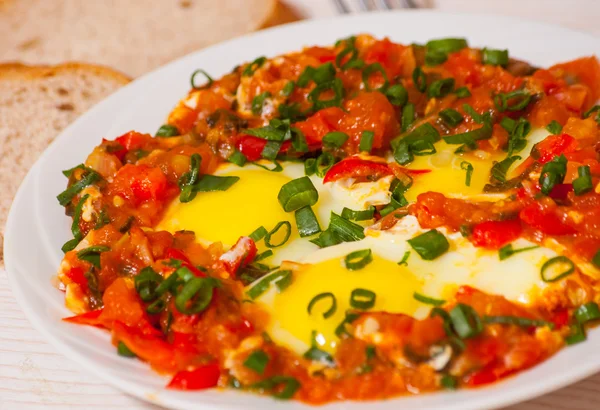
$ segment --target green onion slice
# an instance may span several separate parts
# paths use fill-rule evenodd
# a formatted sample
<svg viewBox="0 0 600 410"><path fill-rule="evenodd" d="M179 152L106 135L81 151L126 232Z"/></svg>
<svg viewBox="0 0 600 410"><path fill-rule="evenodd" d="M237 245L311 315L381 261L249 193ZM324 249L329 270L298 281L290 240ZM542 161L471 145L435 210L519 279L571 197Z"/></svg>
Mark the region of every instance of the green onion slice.
<svg viewBox="0 0 600 410"><path fill-rule="evenodd" d="M582 324L577 322L572 324L570 328L570 333L565 339L565 343L568 345L573 345L585 341L587 337L586 336L585 330Z"/></svg>
<svg viewBox="0 0 600 410"><path fill-rule="evenodd" d="M198 69L193 72L191 76L190 81L192 88L197 89L198 89L205 87L209 87L213 84L214 80L213 79L205 70L201 69ZM201 86L196 84L195 78L200 74L203 75L205 78L207 82L206 84Z"/></svg>
<svg viewBox="0 0 600 410"><path fill-rule="evenodd" d="M275 248L281 246L287 242L291 234L291 225L289 221L280 221L271 231L266 234L264 238L266 246L270 248ZM272 236L276 234L284 226L285 233L283 238L280 242L275 244L271 243Z"/></svg>
<svg viewBox="0 0 600 410"><path fill-rule="evenodd" d="M373 205L366 210L357 211L344 207L341 214L342 218L346 219L350 221L360 221L369 220L374 218L375 208Z"/></svg>
<svg viewBox="0 0 600 410"><path fill-rule="evenodd" d="M415 108L414 104L410 103L407 103L403 108L402 112L401 121L401 126L402 132L406 132L410 127L413 123L415 119Z"/></svg>
<svg viewBox="0 0 600 410"><path fill-rule="evenodd" d="M363 131L361 135L361 137L359 145L359 149L361 152L365 152L370 153L372 149L374 137L374 132L370 131Z"/></svg>
<svg viewBox="0 0 600 410"><path fill-rule="evenodd" d="M471 92L470 91L467 87L463 86L464 87L460 87L454 91L455 95L459 98L466 98L471 96Z"/></svg>
<svg viewBox="0 0 600 410"><path fill-rule="evenodd" d="M539 183L541 187L541 192L545 195L549 195L555 185L563 182L566 175L567 167L567 159L564 154L562 154L554 158L543 166L539 179Z"/></svg>
<svg viewBox="0 0 600 410"><path fill-rule="evenodd" d="M591 262L598 268L600 268L600 250L598 250L594 255Z"/></svg>
<svg viewBox="0 0 600 410"><path fill-rule="evenodd" d="M482 52L482 60L484 64L490 65L501 66L505 67L509 62L509 55L508 50L490 49L484 48Z"/></svg>
<svg viewBox="0 0 600 410"><path fill-rule="evenodd" d="M522 158L519 156L512 156L494 164L490 172L490 178L491 182L497 181L501 183L506 182L506 175L508 171L514 162Z"/></svg>
<svg viewBox="0 0 600 410"><path fill-rule="evenodd" d="M249 386L254 389L270 391L275 398L282 400L287 400L293 397L296 392L301 386L300 382L296 379L292 377L282 376L275 376L268 379L260 381Z"/></svg>
<svg viewBox="0 0 600 410"><path fill-rule="evenodd" d="M571 274L575 271L575 265L570 259L565 256L560 255L552 258L548 260L542 265L541 272L541 277L544 282L555 282ZM559 270L558 274L555 270Z"/></svg>
<svg viewBox="0 0 600 410"><path fill-rule="evenodd" d="M157 273L149 266L147 266L140 271L134 278L134 285L135 289L139 296L141 300L145 302L149 302L155 300L159 296L156 291L158 287L163 281L163 277Z"/></svg>
<svg viewBox="0 0 600 410"><path fill-rule="evenodd" d="M439 112L439 116L444 123L451 127L455 127L463 122L464 118L459 112L451 108L447 108Z"/></svg>
<svg viewBox="0 0 600 410"><path fill-rule="evenodd" d="M363 85L367 91L381 91L386 89L389 85L389 81L386 73L384 69L380 63L374 63L367 66L363 69L362 75ZM371 75L376 72L379 72L384 79L384 83L380 87L376 88L372 88L369 83Z"/></svg>
<svg viewBox="0 0 600 410"><path fill-rule="evenodd" d="M465 184L466 186L470 186L472 176L474 169L474 168L471 163L470 163L466 161L462 161L461 164L461 169L466 171L466 177Z"/></svg>
<svg viewBox="0 0 600 410"><path fill-rule="evenodd" d="M232 163L240 167L242 167L246 164L247 160L247 158L244 154L237 150L232 153L227 160Z"/></svg>
<svg viewBox="0 0 600 410"><path fill-rule="evenodd" d="M408 101L408 93L406 89L402 84L396 84L391 86L385 90L385 94L392 105L399 107L404 106Z"/></svg>
<svg viewBox="0 0 600 410"><path fill-rule="evenodd" d="M427 78L425 74L421 68L420 67L416 67L413 72L412 75L413 82L416 88L419 92L424 93L427 89Z"/></svg>
<svg viewBox="0 0 600 410"><path fill-rule="evenodd" d="M275 284L279 291L285 290L291 283L293 277L291 270L281 270L269 275L263 278L245 293L253 300L260 296L270 288L271 282Z"/></svg>
<svg viewBox="0 0 600 410"><path fill-rule="evenodd" d="M427 51L425 55L425 64L430 67L435 66L442 64L446 61L448 57L446 53L437 51Z"/></svg>
<svg viewBox="0 0 600 410"><path fill-rule="evenodd" d="M316 175L320 177L324 177L328 170L332 167L335 162L335 157L331 153L327 152L322 152L316 160L315 167L315 171Z"/></svg>
<svg viewBox="0 0 600 410"><path fill-rule="evenodd" d="M100 253L110 251L110 247L103 245L94 245L96 246L91 246L87 248L79 250L76 255L79 260L86 261L92 264L96 268L100 269Z"/></svg>
<svg viewBox="0 0 600 410"><path fill-rule="evenodd" d="M267 91L264 92L254 97L251 104L251 110L254 115L260 115L262 112L264 103L266 99L271 97L271 93Z"/></svg>
<svg viewBox="0 0 600 410"><path fill-rule="evenodd" d="M130 358L136 357L136 354L132 351L121 341L119 341L117 347L117 352L119 356Z"/></svg>
<svg viewBox="0 0 600 410"><path fill-rule="evenodd" d="M581 324L600 319L600 309L597 303L593 302L588 302L578 307L574 314L575 319Z"/></svg>
<svg viewBox="0 0 600 410"><path fill-rule="evenodd" d="M441 98L451 93L454 87L455 81L453 78L445 78L447 79L436 80L430 84L427 90L427 94L429 98Z"/></svg>
<svg viewBox="0 0 600 410"><path fill-rule="evenodd" d="M508 244L499 249L499 258L500 260L504 260L516 253L524 252L527 251L539 248L539 246L531 246L518 249L514 249L512 245L513 244Z"/></svg>
<svg viewBox="0 0 600 410"><path fill-rule="evenodd" d="M312 346L309 350L304 353L303 357L308 360L316 362L322 363L332 368L335 364L335 360L329 353L322 350L315 346Z"/></svg>
<svg viewBox="0 0 600 410"><path fill-rule="evenodd" d="M164 124L157 130L155 136L158 137L167 137L165 138L171 137L178 136L179 132L178 128L172 125L168 124Z"/></svg>
<svg viewBox="0 0 600 410"><path fill-rule="evenodd" d="M334 294L330 292L325 292L319 294L312 298L308 305L307 309L308 315L312 314L312 311L315 305L322 300L327 299L331 301L329 309L327 309L323 314L323 318L327 319L333 315L334 315L337 309L337 300Z"/></svg>
<svg viewBox="0 0 600 410"><path fill-rule="evenodd" d="M281 94L286 97L289 97L293 92L295 88L295 84L294 81L289 81L283 88L281 91Z"/></svg>
<svg viewBox="0 0 600 410"><path fill-rule="evenodd" d="M592 190L593 186L590 168L589 165L578 166L578 177L572 183L575 195L582 195Z"/></svg>
<svg viewBox="0 0 600 410"><path fill-rule="evenodd" d="M82 211L83 206L89 197L89 195L87 194L80 198L74 210L73 219L71 229L74 239L67 242L63 245L62 250L65 253L74 249L78 245L81 240L83 236L81 232L79 224L80 222Z"/></svg>
<svg viewBox="0 0 600 410"><path fill-rule="evenodd" d="M350 138L346 133L338 131L332 131L324 136L322 140L323 144L328 147L339 148Z"/></svg>
<svg viewBox="0 0 600 410"><path fill-rule="evenodd" d="M405 252L402 259L398 262L398 265L401 265L408 266L408 260L410 256L410 251L405 251Z"/></svg>
<svg viewBox="0 0 600 410"><path fill-rule="evenodd" d="M70 186L64 191L57 196L57 200L61 206L65 206L70 203L75 196L84 189L88 186L100 180L101 180L101 176L96 172L92 170L87 171L86 168L86 173L81 179Z"/></svg>
<svg viewBox="0 0 600 410"><path fill-rule="evenodd" d="M308 176L304 176L293 180L283 185L278 194L278 201L286 212L291 212L306 206L312 206L316 204L318 200L318 192Z"/></svg>
<svg viewBox="0 0 600 410"><path fill-rule="evenodd" d="M350 304L352 308L363 310L367 310L371 308L375 305L376 299L376 294L369 290L360 288L356 288L351 293Z"/></svg>
<svg viewBox="0 0 600 410"><path fill-rule="evenodd" d="M457 378L451 375L447 374L444 374L440 380L440 385L446 389L449 390L455 390L458 386L458 382Z"/></svg>
<svg viewBox="0 0 600 410"><path fill-rule="evenodd" d="M426 48L428 52L439 52L447 54L455 52L467 47L468 47L467 41L463 38L447 38L443 39L430 40L426 44Z"/></svg>
<svg viewBox="0 0 600 410"><path fill-rule="evenodd" d="M261 56L256 59L250 63L246 66L242 73L242 76L252 76L256 70L262 66L267 60L267 58L263 56Z"/></svg>
<svg viewBox="0 0 600 410"><path fill-rule="evenodd" d="M510 112L523 110L528 106L532 99L532 95L528 91L524 90L518 90L507 93L500 93L495 95L493 99L495 107L501 112L510 111Z"/></svg>
<svg viewBox="0 0 600 410"><path fill-rule="evenodd" d="M483 324L478 314L471 306L459 303L448 313L451 320L453 328L457 335L462 339L470 338L479 335L483 330Z"/></svg>
<svg viewBox="0 0 600 410"><path fill-rule="evenodd" d="M546 128L551 134L556 135L560 134L562 131L562 125L555 120L552 120L546 127Z"/></svg>
<svg viewBox="0 0 600 410"><path fill-rule="evenodd" d="M308 237L321 232L321 228L314 212L310 206L306 206L295 211L295 217L296 223L299 233L301 237Z"/></svg>
<svg viewBox="0 0 600 410"><path fill-rule="evenodd" d="M315 158L308 158L304 163L304 167L305 175L308 176L314 175L316 173L317 161Z"/></svg>
<svg viewBox="0 0 600 410"><path fill-rule="evenodd" d="M262 350L255 350L247 357L243 364L247 368L259 374L263 374L269 362L269 356Z"/></svg>
<svg viewBox="0 0 600 410"><path fill-rule="evenodd" d="M514 325L522 327L542 327L546 326L553 330L554 326L554 323L542 320L515 316L483 316L483 322L487 324L493 324Z"/></svg>
<svg viewBox="0 0 600 410"><path fill-rule="evenodd" d="M213 297L214 281L207 278L195 277L188 280L175 296L175 306L178 311L186 315L190 315L199 313L205 310L209 305Z"/></svg>
<svg viewBox="0 0 600 410"><path fill-rule="evenodd" d="M267 236L268 232L264 226L260 226L248 236L255 241L253 242L257 242L259 241L266 236Z"/></svg>
<svg viewBox="0 0 600 410"><path fill-rule="evenodd" d="M308 100L313 103L312 110L317 111L328 107L341 106L344 95L344 89L342 81L336 77L333 81L317 85L308 95ZM321 94L330 90L334 92L334 96L327 100L320 99Z"/></svg>
<svg viewBox="0 0 600 410"><path fill-rule="evenodd" d="M347 330L346 329L346 324L349 324L356 320L360 315L356 313L350 312L346 312L344 320L336 327L335 333L337 336L341 338L343 334L348 334Z"/></svg>
<svg viewBox="0 0 600 410"><path fill-rule="evenodd" d="M350 270L359 270L363 268L371 262L372 262L373 258L371 249L364 249L360 250L354 251L349 254L345 256L344 261L346 268Z"/></svg>
<svg viewBox="0 0 600 410"><path fill-rule="evenodd" d="M417 292L413 292L413 298L418 301L425 304L436 306L441 306L447 302L445 300L437 299L421 294Z"/></svg>
<svg viewBox="0 0 600 410"><path fill-rule="evenodd" d="M423 260L434 260L449 250L449 243L445 236L435 229L433 229L407 241L412 248L420 255Z"/></svg>

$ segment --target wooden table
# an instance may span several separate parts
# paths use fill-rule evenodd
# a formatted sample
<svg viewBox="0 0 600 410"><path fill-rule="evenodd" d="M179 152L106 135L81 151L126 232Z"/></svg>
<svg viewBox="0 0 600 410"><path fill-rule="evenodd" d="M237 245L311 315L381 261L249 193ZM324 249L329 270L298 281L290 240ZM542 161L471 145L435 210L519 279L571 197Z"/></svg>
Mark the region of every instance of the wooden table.
<svg viewBox="0 0 600 410"><path fill-rule="evenodd" d="M0 410L69 409L81 410L88 409L154 409L158 408L132 398L105 384L94 376L82 372L75 363L55 351L31 326L20 310L9 288L6 273L0 268ZM600 0L439 0L419 2L424 5L444 10L467 10L519 16L555 23L600 35ZM506 410L600 410L600 373L593 377L534 400L513 406ZM306 17L335 15L336 11L329 0L288 0L289 4Z"/></svg>

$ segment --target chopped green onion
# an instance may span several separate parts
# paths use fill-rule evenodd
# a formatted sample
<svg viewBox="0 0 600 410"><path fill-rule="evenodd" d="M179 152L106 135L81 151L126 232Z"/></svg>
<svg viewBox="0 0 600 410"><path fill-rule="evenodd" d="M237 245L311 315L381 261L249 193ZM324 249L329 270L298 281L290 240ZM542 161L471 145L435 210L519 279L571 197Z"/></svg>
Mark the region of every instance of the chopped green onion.
<svg viewBox="0 0 600 410"><path fill-rule="evenodd" d="M370 131L363 131L361 135L361 137L359 145L359 151L363 152L367 152L370 153L373 145L374 136L374 132Z"/></svg>
<svg viewBox="0 0 600 410"><path fill-rule="evenodd" d="M159 286L163 281L163 277L157 273L149 266L142 269L134 278L134 285L135 289L139 296L141 300L145 302L149 302L155 300L159 296L156 291Z"/></svg>
<svg viewBox="0 0 600 410"><path fill-rule="evenodd" d="M413 72L412 75L413 82L415 86L415 87L419 92L423 93L426 91L427 87L427 78L425 74L421 68L420 67L416 67Z"/></svg>
<svg viewBox="0 0 600 410"><path fill-rule="evenodd" d="M600 309L597 303L593 302L588 302L578 307L574 314L575 319L581 324L587 323L587 322L600 319Z"/></svg>
<svg viewBox="0 0 600 410"><path fill-rule="evenodd" d="M407 103L403 108L402 112L401 121L401 128L402 132L406 132L410 127L413 123L415 119L415 108L414 104L410 103Z"/></svg>
<svg viewBox="0 0 600 410"><path fill-rule="evenodd" d="M315 111L330 107L341 106L342 101L344 96L344 89L342 81L338 78L335 78L333 81L325 83L320 84L311 91L308 96L308 100L313 103L312 109ZM330 90L334 92L334 96L328 100L324 100L320 99L320 95L325 92Z"/></svg>
<svg viewBox="0 0 600 410"><path fill-rule="evenodd" d="M278 194L278 200L285 212L291 212L306 206L311 206L316 204L318 200L318 192L308 176L304 176L290 181L283 185Z"/></svg>
<svg viewBox="0 0 600 410"><path fill-rule="evenodd" d="M337 300L334 294L330 292L325 292L319 294L312 298L308 305L307 309L308 315L312 314L312 311L315 305L320 301L326 299L331 299L331 304L330 308L326 310L323 314L323 318L327 319L332 316L336 312L337 308Z"/></svg>
<svg viewBox="0 0 600 410"><path fill-rule="evenodd" d="M479 335L483 330L483 324L478 314L471 306L459 303L448 313L451 320L453 328L457 335L462 339L470 338Z"/></svg>
<svg viewBox="0 0 600 410"><path fill-rule="evenodd" d="M290 120L286 119L282 120L275 118L270 121L268 125L263 127L257 128L253 128L244 130L244 133L249 135L254 136L265 139L271 141L275 141L279 142L291 139L292 135L292 132L290 128Z"/></svg>
<svg viewBox="0 0 600 410"><path fill-rule="evenodd" d="M267 58L263 56L261 56L256 59L250 63L246 66L242 73L242 76L252 76L256 70L262 66L267 60Z"/></svg>
<svg viewBox="0 0 600 410"><path fill-rule="evenodd" d="M196 314L204 311L209 305L213 297L214 281L208 278L198 277L190 278L179 291L175 297L175 306L178 311L186 315Z"/></svg>
<svg viewBox="0 0 600 410"><path fill-rule="evenodd" d="M501 66L505 67L509 62L509 57L508 50L490 49L484 48L482 52L482 58L483 64Z"/></svg>
<svg viewBox="0 0 600 410"><path fill-rule="evenodd" d="M600 123L600 105L596 105L594 106L585 112L583 113L582 117L585 119L589 117L595 112L597 113L595 118L595 122Z"/></svg>
<svg viewBox="0 0 600 410"><path fill-rule="evenodd" d="M74 210L73 221L71 226L71 230L74 238L71 240L65 243L61 249L65 253L74 249L79 243L83 237L80 228L79 223L81 218L82 210L84 204L87 200L89 198L89 194L86 194L80 198Z"/></svg>
<svg viewBox="0 0 600 410"><path fill-rule="evenodd" d="M345 256L344 260L345 266L348 270L358 270L362 269L371 262L372 262L373 258L371 249L364 249L360 250L354 251L349 254Z"/></svg>
<svg viewBox="0 0 600 410"><path fill-rule="evenodd" d="M325 364L330 367L332 367L335 365L335 361L333 357L329 353L324 351L320 349L313 345L309 350L304 353L303 357L308 360Z"/></svg>
<svg viewBox="0 0 600 410"><path fill-rule="evenodd" d="M436 152L434 143L439 140L439 133L430 123L424 123L405 136L398 137L391 141L394 159L401 165L405 165L413 161L414 157L413 155L430 155Z"/></svg>
<svg viewBox="0 0 600 410"><path fill-rule="evenodd" d="M264 226L261 226L258 228L249 235L250 238L254 240L254 242L258 242L268 234L268 232Z"/></svg>
<svg viewBox="0 0 600 410"><path fill-rule="evenodd" d="M436 306L440 306L445 304L447 302L444 300L432 298L416 292L413 293L413 298L418 301L425 304Z"/></svg>
<svg viewBox="0 0 600 410"><path fill-rule="evenodd" d="M263 374L269 362L269 356L262 350L255 350L247 357L243 364L247 368L261 375Z"/></svg>
<svg viewBox="0 0 600 410"><path fill-rule="evenodd" d="M363 69L362 76L362 80L366 91L383 91L388 87L389 83L386 72L380 63L374 63L367 66ZM369 80L371 76L374 72L379 72L384 80L384 84L377 88L371 88L370 83L369 85Z"/></svg>
<svg viewBox="0 0 600 410"><path fill-rule="evenodd" d="M110 247L102 245L94 245L96 246L91 246L87 248L79 250L76 255L78 259L84 261L88 262L98 269L100 269L100 253L110 251Z"/></svg>
<svg viewBox="0 0 600 410"><path fill-rule="evenodd" d="M592 190L593 186L590 168L589 165L578 166L578 177L572 183L575 195L582 195Z"/></svg>
<svg viewBox="0 0 600 410"><path fill-rule="evenodd" d="M571 274L575 271L575 265L570 259L565 256L558 256L552 258L548 260L542 265L541 272L541 277L544 282L555 282ZM567 268L561 272L553 274L551 272L557 269L551 267L558 264L558 269L562 265L567 265Z"/></svg>
<svg viewBox="0 0 600 410"><path fill-rule="evenodd" d="M147 313L152 315L157 314L163 312L167 305L167 301L163 298L158 298L147 306L146 311Z"/></svg>
<svg viewBox="0 0 600 410"><path fill-rule="evenodd" d="M335 162L334 156L330 153L325 151L326 152L322 152L316 160L315 167L315 171L316 175L320 177L324 177L327 172Z"/></svg>
<svg viewBox="0 0 600 410"><path fill-rule="evenodd" d="M494 180L502 183L506 182L506 175L508 171L514 162L522 158L519 156L512 156L505 159L499 162L495 162L490 172L490 179L493 183Z"/></svg>
<svg viewBox="0 0 600 410"><path fill-rule="evenodd" d="M442 64L446 61L448 57L446 53L437 51L428 51L425 55L425 64L428 66L436 66Z"/></svg>
<svg viewBox="0 0 600 410"><path fill-rule="evenodd" d="M431 40L426 43L426 48L428 52L439 52L447 54L455 52L467 47L469 46L466 40L462 38L447 38L445 39L441 39Z"/></svg>
<svg viewBox="0 0 600 410"><path fill-rule="evenodd" d="M70 186L64 191L57 196L57 200L61 206L65 206L70 203L75 196L84 189L88 186L100 180L101 178L100 174L90 169L81 179Z"/></svg>
<svg viewBox="0 0 600 410"><path fill-rule="evenodd" d="M514 325L522 327L549 327L550 329L554 329L554 323L542 320L528 318L515 316L486 316L482 317L485 324L493 324Z"/></svg>
<svg viewBox="0 0 600 410"><path fill-rule="evenodd" d="M466 114L467 114L472 118L475 123L482 124L484 123L484 117L483 115L478 113L471 105L465 103L465 104L462 105L462 107Z"/></svg>
<svg viewBox="0 0 600 410"><path fill-rule="evenodd" d="M308 237L321 232L320 226L314 212L310 206L306 206L296 210L295 215L296 224L301 237Z"/></svg>
<svg viewBox="0 0 600 410"><path fill-rule="evenodd" d="M562 125L555 120L552 120L546 127L546 128L551 134L556 135L560 134L562 131Z"/></svg>
<svg viewBox="0 0 600 410"><path fill-rule="evenodd" d="M273 251L270 249L267 250L259 254L255 257L254 262L258 262L259 261L267 258L273 255Z"/></svg>
<svg viewBox="0 0 600 410"><path fill-rule="evenodd" d="M267 91L264 92L254 97L251 104L251 110L254 115L260 115L262 112L265 100L271 97L271 93Z"/></svg>
<svg viewBox="0 0 600 410"><path fill-rule="evenodd" d="M304 134L299 128L293 127L290 130L292 134L292 146L295 151L301 153L308 152L309 148Z"/></svg>
<svg viewBox="0 0 600 410"><path fill-rule="evenodd" d="M132 351L121 341L119 341L117 347L118 356L119 355L124 357L131 358L136 357L136 354Z"/></svg>
<svg viewBox="0 0 600 410"><path fill-rule="evenodd" d="M272 283L276 285L279 291L283 291L291 284L292 276L292 272L289 270L281 270L269 275L263 278L245 293L253 300L257 298L267 291Z"/></svg>
<svg viewBox="0 0 600 410"><path fill-rule="evenodd" d="M499 249L499 258L500 260L504 260L513 255L514 254L531 250L539 248L539 246L531 246L518 249L514 249L512 245L513 244L507 244Z"/></svg>
<svg viewBox="0 0 600 410"><path fill-rule="evenodd" d="M458 386L458 382L457 378L451 375L447 374L445 376L444 374L440 380L440 385L446 389L449 390L455 390Z"/></svg>
<svg viewBox="0 0 600 410"><path fill-rule="evenodd" d="M373 219L375 211L375 207L371 206L369 209L365 210L358 211L352 210L346 207L344 207L341 214L342 218L346 219L350 221L361 221Z"/></svg>
<svg viewBox="0 0 600 410"><path fill-rule="evenodd" d="M474 169L474 168L471 163L470 163L466 161L462 161L461 164L461 169L466 171L466 177L465 184L466 186L470 186L472 176Z"/></svg>
<svg viewBox="0 0 600 410"><path fill-rule="evenodd" d="M524 90L518 90L507 93L499 93L495 95L493 100L496 107L500 112L511 111L519 111L525 109L529 104L531 102L532 96L528 91Z"/></svg>
<svg viewBox="0 0 600 410"><path fill-rule="evenodd" d="M305 175L308 176L315 174L317 165L317 160L314 158L308 158L304 163L304 167Z"/></svg>
<svg viewBox="0 0 600 410"><path fill-rule="evenodd" d="M349 242L361 240L365 238L364 232L364 228L361 226L345 219L331 211L331 215L329 229L334 233L344 242Z"/></svg>
<svg viewBox="0 0 600 410"><path fill-rule="evenodd" d="M200 86L196 84L195 79L198 74L202 74L206 79L207 81L206 87L210 87L214 81L212 77L205 71L202 69L198 69L192 73L190 80L191 85L193 89L198 89L203 87L205 86Z"/></svg>
<svg viewBox="0 0 600 410"><path fill-rule="evenodd" d="M289 81L283 88L281 91L281 94L286 97L288 97L291 95L295 88L295 84L294 81Z"/></svg>
<svg viewBox="0 0 600 410"><path fill-rule="evenodd" d="M556 184L562 183L566 175L567 167L567 160L563 153L545 164L542 169L539 179L539 183L541 187L541 192L545 195L549 195Z"/></svg>
<svg viewBox="0 0 600 410"><path fill-rule="evenodd" d="M194 199L196 195L196 193L193 188L194 184L196 184L198 180L202 158L199 154L195 153L190 157L190 170L182 175L178 180L178 184L181 190L180 197L180 202L188 202Z"/></svg>
<svg viewBox="0 0 600 410"><path fill-rule="evenodd" d="M353 45L349 45L344 49L336 56L335 63L337 67L344 71L350 68L361 68L364 62L358 58L359 51ZM342 64L343 59L350 53L350 58L346 62Z"/></svg>
<svg viewBox="0 0 600 410"><path fill-rule="evenodd" d="M346 324L349 324L356 320L360 315L356 313L350 312L346 312L344 320L336 327L335 333L337 336L341 338L343 334L348 334L347 330L346 329Z"/></svg>
<svg viewBox="0 0 600 410"><path fill-rule="evenodd" d="M243 167L246 163L247 162L247 158L244 154L239 151L235 150L234 153L229 156L228 161L240 167Z"/></svg>
<svg viewBox="0 0 600 410"><path fill-rule="evenodd" d="M325 135L322 140L324 146L336 148L340 148L349 138L349 137L346 133L338 131L332 131Z"/></svg>
<svg viewBox="0 0 600 410"><path fill-rule="evenodd" d="M301 386L300 382L296 379L292 377L282 376L275 376L268 379L260 381L251 385L251 388L270 391L275 398L282 400L287 400L293 397L296 392Z"/></svg>
<svg viewBox="0 0 600 410"><path fill-rule="evenodd" d="M527 142L525 138L531 129L531 124L527 120L522 117L517 120L518 121L511 120L510 129L505 128L505 125L508 125L505 120L510 119L506 117L501 121L505 124L500 124L510 133L509 137L508 156L510 156L515 152L519 152L527 146Z"/></svg>
<svg viewBox="0 0 600 410"><path fill-rule="evenodd" d="M157 137L171 137L178 136L179 132L178 128L172 125L168 124L163 124L157 131L155 135Z"/></svg>
<svg viewBox="0 0 600 410"><path fill-rule="evenodd" d="M455 127L463 122L464 118L459 112L451 108L447 108L439 112L439 116L445 124L446 123L448 126Z"/></svg>
<svg viewBox="0 0 600 410"><path fill-rule="evenodd" d="M281 142L275 141L267 141L261 153L262 158L270 160L275 160L281 148L282 144Z"/></svg>
<svg viewBox="0 0 600 410"><path fill-rule="evenodd" d="M453 90L455 82L454 78L444 78L446 79L436 80L430 84L427 90L427 94L429 98L441 98L449 94Z"/></svg>
<svg viewBox="0 0 600 410"><path fill-rule="evenodd" d="M405 252L402 259L398 262L398 265L401 265L408 266L408 260L410 256L410 251L405 251Z"/></svg>
<svg viewBox="0 0 600 410"><path fill-rule="evenodd" d="M443 137L444 141L448 144L463 144L467 146L472 149L476 149L476 142L480 140L485 140L491 138L493 129L491 125L487 122L482 125L484 126L474 130L448 136Z"/></svg>
<svg viewBox="0 0 600 410"><path fill-rule="evenodd" d="M471 92L470 91L467 87L463 86L464 87L460 87L454 91L455 95L459 98L466 98L471 96Z"/></svg>
<svg viewBox="0 0 600 410"><path fill-rule="evenodd" d="M280 221L271 231L266 234L264 238L266 246L270 248L275 248L281 246L287 242L291 234L291 225L289 221ZM282 227L285 227L285 232L284 237L279 243L275 244L271 243L272 236L276 234Z"/></svg>
<svg viewBox="0 0 600 410"><path fill-rule="evenodd" d="M393 85L385 90L385 94L392 105L399 107L403 106L407 103L408 99L408 93L405 87L401 84Z"/></svg>
<svg viewBox="0 0 600 410"><path fill-rule="evenodd" d="M191 185L191 189L194 194L200 192L225 191L227 190L237 182L238 182L240 178L236 176L218 176L207 174L200 176L196 184Z"/></svg>
<svg viewBox="0 0 600 410"><path fill-rule="evenodd" d="M259 167L268 171L275 172L280 172L284 169L283 168L279 162L275 160L273 162L273 168L269 168L268 166L261 164L257 162L253 162L254 165Z"/></svg>
<svg viewBox="0 0 600 410"><path fill-rule="evenodd" d="M449 243L445 236L435 229L433 229L407 241L412 248L420 255L423 260L434 260L449 250Z"/></svg>
<svg viewBox="0 0 600 410"><path fill-rule="evenodd" d="M582 342L586 340L586 335L584 327L578 322L571 325L570 329L570 333L565 339L565 343L568 345L573 345Z"/></svg>
<svg viewBox="0 0 600 410"><path fill-rule="evenodd" d="M376 294L369 290L360 288L356 288L351 292L350 305L353 308L363 310L367 310L371 308L375 305L376 299Z"/></svg>

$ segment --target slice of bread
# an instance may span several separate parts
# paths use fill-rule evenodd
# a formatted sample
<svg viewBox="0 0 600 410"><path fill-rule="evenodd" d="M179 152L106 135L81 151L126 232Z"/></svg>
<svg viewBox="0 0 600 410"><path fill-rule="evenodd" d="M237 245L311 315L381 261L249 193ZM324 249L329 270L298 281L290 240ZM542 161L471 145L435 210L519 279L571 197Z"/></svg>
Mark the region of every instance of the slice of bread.
<svg viewBox="0 0 600 410"><path fill-rule="evenodd" d="M41 153L59 132L90 107L128 82L129 78L122 74L104 67L74 63L70 63L51 67L32 67L20 64L0 64L0 226L3 232L9 207L19 185L28 170ZM3 237L0 233L0 262L2 259Z"/></svg>
<svg viewBox="0 0 600 410"><path fill-rule="evenodd" d="M176 58L209 45L250 32L270 23L277 10L277 0L58 0L0 0L0 61L18 61L28 64L57 64L66 61L82 61L114 67L127 74L136 77Z"/></svg>

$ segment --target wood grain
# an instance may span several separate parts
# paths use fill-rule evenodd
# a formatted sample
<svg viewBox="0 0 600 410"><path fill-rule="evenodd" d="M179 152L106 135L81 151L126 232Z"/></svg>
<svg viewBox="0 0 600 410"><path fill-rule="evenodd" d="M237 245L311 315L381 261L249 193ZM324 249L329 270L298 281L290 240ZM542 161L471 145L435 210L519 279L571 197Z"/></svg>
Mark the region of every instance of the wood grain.
<svg viewBox="0 0 600 410"><path fill-rule="evenodd" d="M77 365L59 353L42 339L41 335L33 329L19 308L9 288L6 273L0 265L0 410L15 410L110 409L149 410L158 408L130 397L107 385L95 377L79 370ZM521 16L560 24L600 35L600 0L437 0L428 4L444 10L469 10ZM585 380L536 399L510 407L504 410L598 410L600 406L600 373ZM325 16L334 14L335 10L328 0L295 0L289 1L295 10L306 16Z"/></svg>

